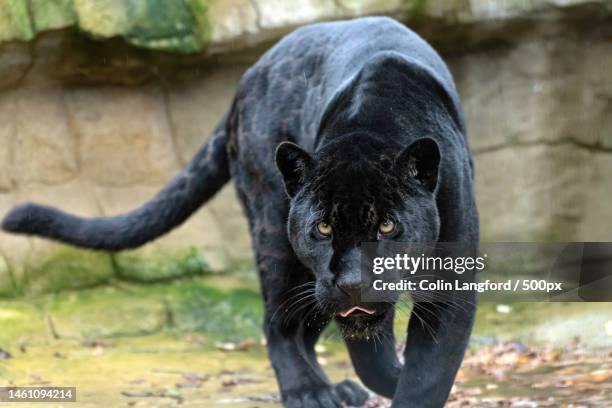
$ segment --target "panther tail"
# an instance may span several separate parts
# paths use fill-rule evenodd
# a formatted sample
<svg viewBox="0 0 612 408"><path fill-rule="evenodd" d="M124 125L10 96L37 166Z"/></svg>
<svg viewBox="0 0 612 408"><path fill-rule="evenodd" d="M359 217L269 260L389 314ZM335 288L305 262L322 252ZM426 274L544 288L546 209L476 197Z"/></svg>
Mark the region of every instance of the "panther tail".
<svg viewBox="0 0 612 408"><path fill-rule="evenodd" d="M2 221L1 228L9 232L40 236L85 248L101 250L120 250L138 247L168 232L183 222L222 187L230 178L229 166L227 154L227 121L225 117L218 126L210 140L200 149L185 169L153 198L142 206L123 215L107 217L82 218L51 207L28 203L13 208Z"/></svg>

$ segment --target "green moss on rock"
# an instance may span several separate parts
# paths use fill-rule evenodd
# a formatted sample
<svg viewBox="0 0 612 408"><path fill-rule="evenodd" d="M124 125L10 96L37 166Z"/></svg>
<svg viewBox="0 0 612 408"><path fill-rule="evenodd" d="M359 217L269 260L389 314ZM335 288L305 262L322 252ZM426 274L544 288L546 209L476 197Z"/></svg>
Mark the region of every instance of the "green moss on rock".
<svg viewBox="0 0 612 408"><path fill-rule="evenodd" d="M208 17L208 0L185 0L177 1L155 0L4 0L0 5L0 43L15 40L32 40L37 32L75 26L83 32L95 38L106 39L114 37L122 37L130 44L149 49L187 53L194 53L202 50L211 37L212 25Z"/></svg>
<svg viewBox="0 0 612 408"><path fill-rule="evenodd" d="M70 290L88 288L106 283L114 277L114 269L109 255L100 252L86 251L65 246L61 246L59 249L29 264L22 284L27 294L37 294L55 292L65 290Z"/></svg>
<svg viewBox="0 0 612 408"><path fill-rule="evenodd" d="M41 32L47 30L58 29L71 26L76 23L76 14L74 11L72 0L30 0L31 4L31 10L34 29L37 32Z"/></svg>
<svg viewBox="0 0 612 408"><path fill-rule="evenodd" d="M237 341L247 338L257 338L261 337L262 307L261 297L256 290L245 287L228 290L219 289L214 282L209 282L205 278L148 285L125 285L120 288L104 287L75 292L46 295L37 301L40 309L44 315L49 317L55 333L59 338L74 339L95 339L138 336L168 330L179 332L190 332L197 331L206 332L211 339Z"/></svg>
<svg viewBox="0 0 612 408"><path fill-rule="evenodd" d="M207 44L210 40L212 36L213 30L213 25L209 18L209 2L212 0L188 0L189 7L197 25L197 30L199 34L200 40L202 44Z"/></svg>
<svg viewBox="0 0 612 408"><path fill-rule="evenodd" d="M201 331L221 340L238 341L245 338L257 338L261 336L262 318L263 312L261 296L256 290L245 288L227 290L220 290L213 286L208 285L205 279L191 281L179 282L163 288L167 306L171 312L174 328L181 331Z"/></svg>
<svg viewBox="0 0 612 408"><path fill-rule="evenodd" d="M200 37L198 24L186 2L168 2L164 0L146 0L137 2L128 2L128 10L130 18L130 28L124 35L129 43L142 47L161 50L170 50L182 52L196 52L202 48L202 41Z"/></svg>
<svg viewBox="0 0 612 408"><path fill-rule="evenodd" d="M112 255L100 252L83 250L59 244L54 250L47 252L33 253L28 262L18 266L20 273L15 273L4 257L0 256L0 297L11 297L23 295L37 295L65 291L86 289L106 284L117 278L128 282L143 283L167 282L172 280L205 275L211 272L211 268L199 251L194 248L164 250L154 247Z"/></svg>
<svg viewBox="0 0 612 408"><path fill-rule="evenodd" d="M77 18L79 28L85 32L95 37L107 38L121 35L129 29L129 15L128 17L129 4L133 2L132 0L74 0L74 7Z"/></svg>
<svg viewBox="0 0 612 408"><path fill-rule="evenodd" d="M180 278L198 276L210 272L210 267L197 249L192 248L184 250L177 250L173 252L154 250L141 250L114 255L114 260L118 278L128 281L146 283L165 281Z"/></svg>
<svg viewBox="0 0 612 408"><path fill-rule="evenodd" d="M34 32L31 24L28 7L27 0L4 0L0 5L0 43L15 40L19 40L26 41L34 38Z"/></svg>
<svg viewBox="0 0 612 408"><path fill-rule="evenodd" d="M205 277L160 284L142 285L131 285L127 286L133 297L155 299L165 305L168 319L166 328L178 333L189 332L204 332L209 339L214 340L238 341L248 338L260 338L263 318L263 309L261 296L256 288L258 284L252 279L246 279L234 276L226 276L213 275Z"/></svg>
<svg viewBox="0 0 612 408"><path fill-rule="evenodd" d="M79 28L95 37L107 38L117 36L121 36L129 43L136 46L150 49L188 53L200 51L208 39L211 26L206 17L206 9L204 0L180 1L169 2L164 0L73 0L78 18Z"/></svg>
<svg viewBox="0 0 612 408"><path fill-rule="evenodd" d="M129 290L122 290L110 287L48 296L42 299L41 306L52 321L53 327L56 335L61 338L78 339L92 339L144 335L156 332L164 328L167 320L167 314L162 301L154 296L147 296L145 292L134 293Z"/></svg>

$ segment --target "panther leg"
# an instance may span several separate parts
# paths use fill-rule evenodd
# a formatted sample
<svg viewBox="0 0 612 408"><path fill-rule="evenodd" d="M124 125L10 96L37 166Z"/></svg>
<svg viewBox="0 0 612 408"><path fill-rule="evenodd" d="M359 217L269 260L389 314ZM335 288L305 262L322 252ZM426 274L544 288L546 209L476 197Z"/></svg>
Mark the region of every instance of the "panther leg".
<svg viewBox="0 0 612 408"><path fill-rule="evenodd" d="M401 369L401 365L397 357L395 347L395 340L393 332L393 314L391 311L385 321L379 336L366 339L353 339L349 338L345 340L352 362L357 374L366 387L378 394L388 398L392 398L395 392L399 376Z"/></svg>
<svg viewBox="0 0 612 408"><path fill-rule="evenodd" d="M330 319L307 312L314 308L305 291L302 296L298 287L303 284L306 289L312 279L305 269L294 257L288 244L284 245L283 241L269 236L264 238L260 235L261 241L257 240L255 244L258 270L260 274L262 291L265 303L265 317L264 328L267 340L268 354L277 379L283 403L288 408L340 408L344 403L353 405L362 401L353 399L346 385L339 387L332 384L316 361L314 347L321 331ZM266 242L260 247L257 242Z"/></svg>
<svg viewBox="0 0 612 408"><path fill-rule="evenodd" d="M355 382L347 379L334 384L334 388L337 394L342 401L349 406L361 406L365 404L369 398L369 393L361 386ZM315 330L313 334L306 337L305 340L307 352L310 359L313 363L313 365L323 372L317 361L315 349L315 344L319 337L320 330Z"/></svg>
<svg viewBox="0 0 612 408"><path fill-rule="evenodd" d="M409 324L407 342L405 352L405 361L393 400L392 408L407 408L424 407L439 408L443 407L448 397L468 343L476 309L474 292L470 292L460 295L456 294L443 302L415 304Z"/></svg>

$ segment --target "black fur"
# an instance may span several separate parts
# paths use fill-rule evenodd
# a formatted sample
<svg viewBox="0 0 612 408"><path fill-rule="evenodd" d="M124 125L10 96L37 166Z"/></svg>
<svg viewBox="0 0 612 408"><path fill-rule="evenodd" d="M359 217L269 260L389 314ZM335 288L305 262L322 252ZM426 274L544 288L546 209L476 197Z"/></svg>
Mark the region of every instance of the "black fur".
<svg viewBox="0 0 612 408"><path fill-rule="evenodd" d="M9 212L2 225L7 231L39 235L89 248L117 250L139 246L180 224L232 176L248 219L265 303L265 332L271 361L275 371L285 406L323 408L362 404L368 395L354 383L331 384L316 361L314 347L322 329L334 317L342 331L355 369L366 386L378 393L393 398L393 407L441 407L445 403L469 339L475 309L473 292L435 303L417 303L410 324L403 368L397 360L393 335L393 302L362 304L358 294L363 285L359 268L359 247L362 242L379 240L467 242L477 251L479 228L473 192L473 173L460 104L450 73L437 53L419 36L391 19L378 17L306 26L287 36L264 55L242 78L230 111L211 139L183 173L144 207L122 216L86 220L46 207L29 204ZM355 314L343 319L335 314L358 303L376 311L376 315ZM390 235L378 233L379 223L393 219L397 227ZM331 235L322 235L315 227L321 221L333 227Z"/></svg>

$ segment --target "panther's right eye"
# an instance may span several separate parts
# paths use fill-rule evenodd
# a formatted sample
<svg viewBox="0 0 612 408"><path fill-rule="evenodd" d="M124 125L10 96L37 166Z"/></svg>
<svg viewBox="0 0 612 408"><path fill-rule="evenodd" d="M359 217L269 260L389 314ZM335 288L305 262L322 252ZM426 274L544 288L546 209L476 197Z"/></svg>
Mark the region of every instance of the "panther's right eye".
<svg viewBox="0 0 612 408"><path fill-rule="evenodd" d="M331 225L330 225L325 222L321 221L316 224L316 228L319 233L324 236L327 237L331 236L332 232L332 228Z"/></svg>
<svg viewBox="0 0 612 408"><path fill-rule="evenodd" d="M386 220L382 222L379 226L379 234L384 235L389 235L395 231L396 227L396 225L394 221L390 219L386 219Z"/></svg>

